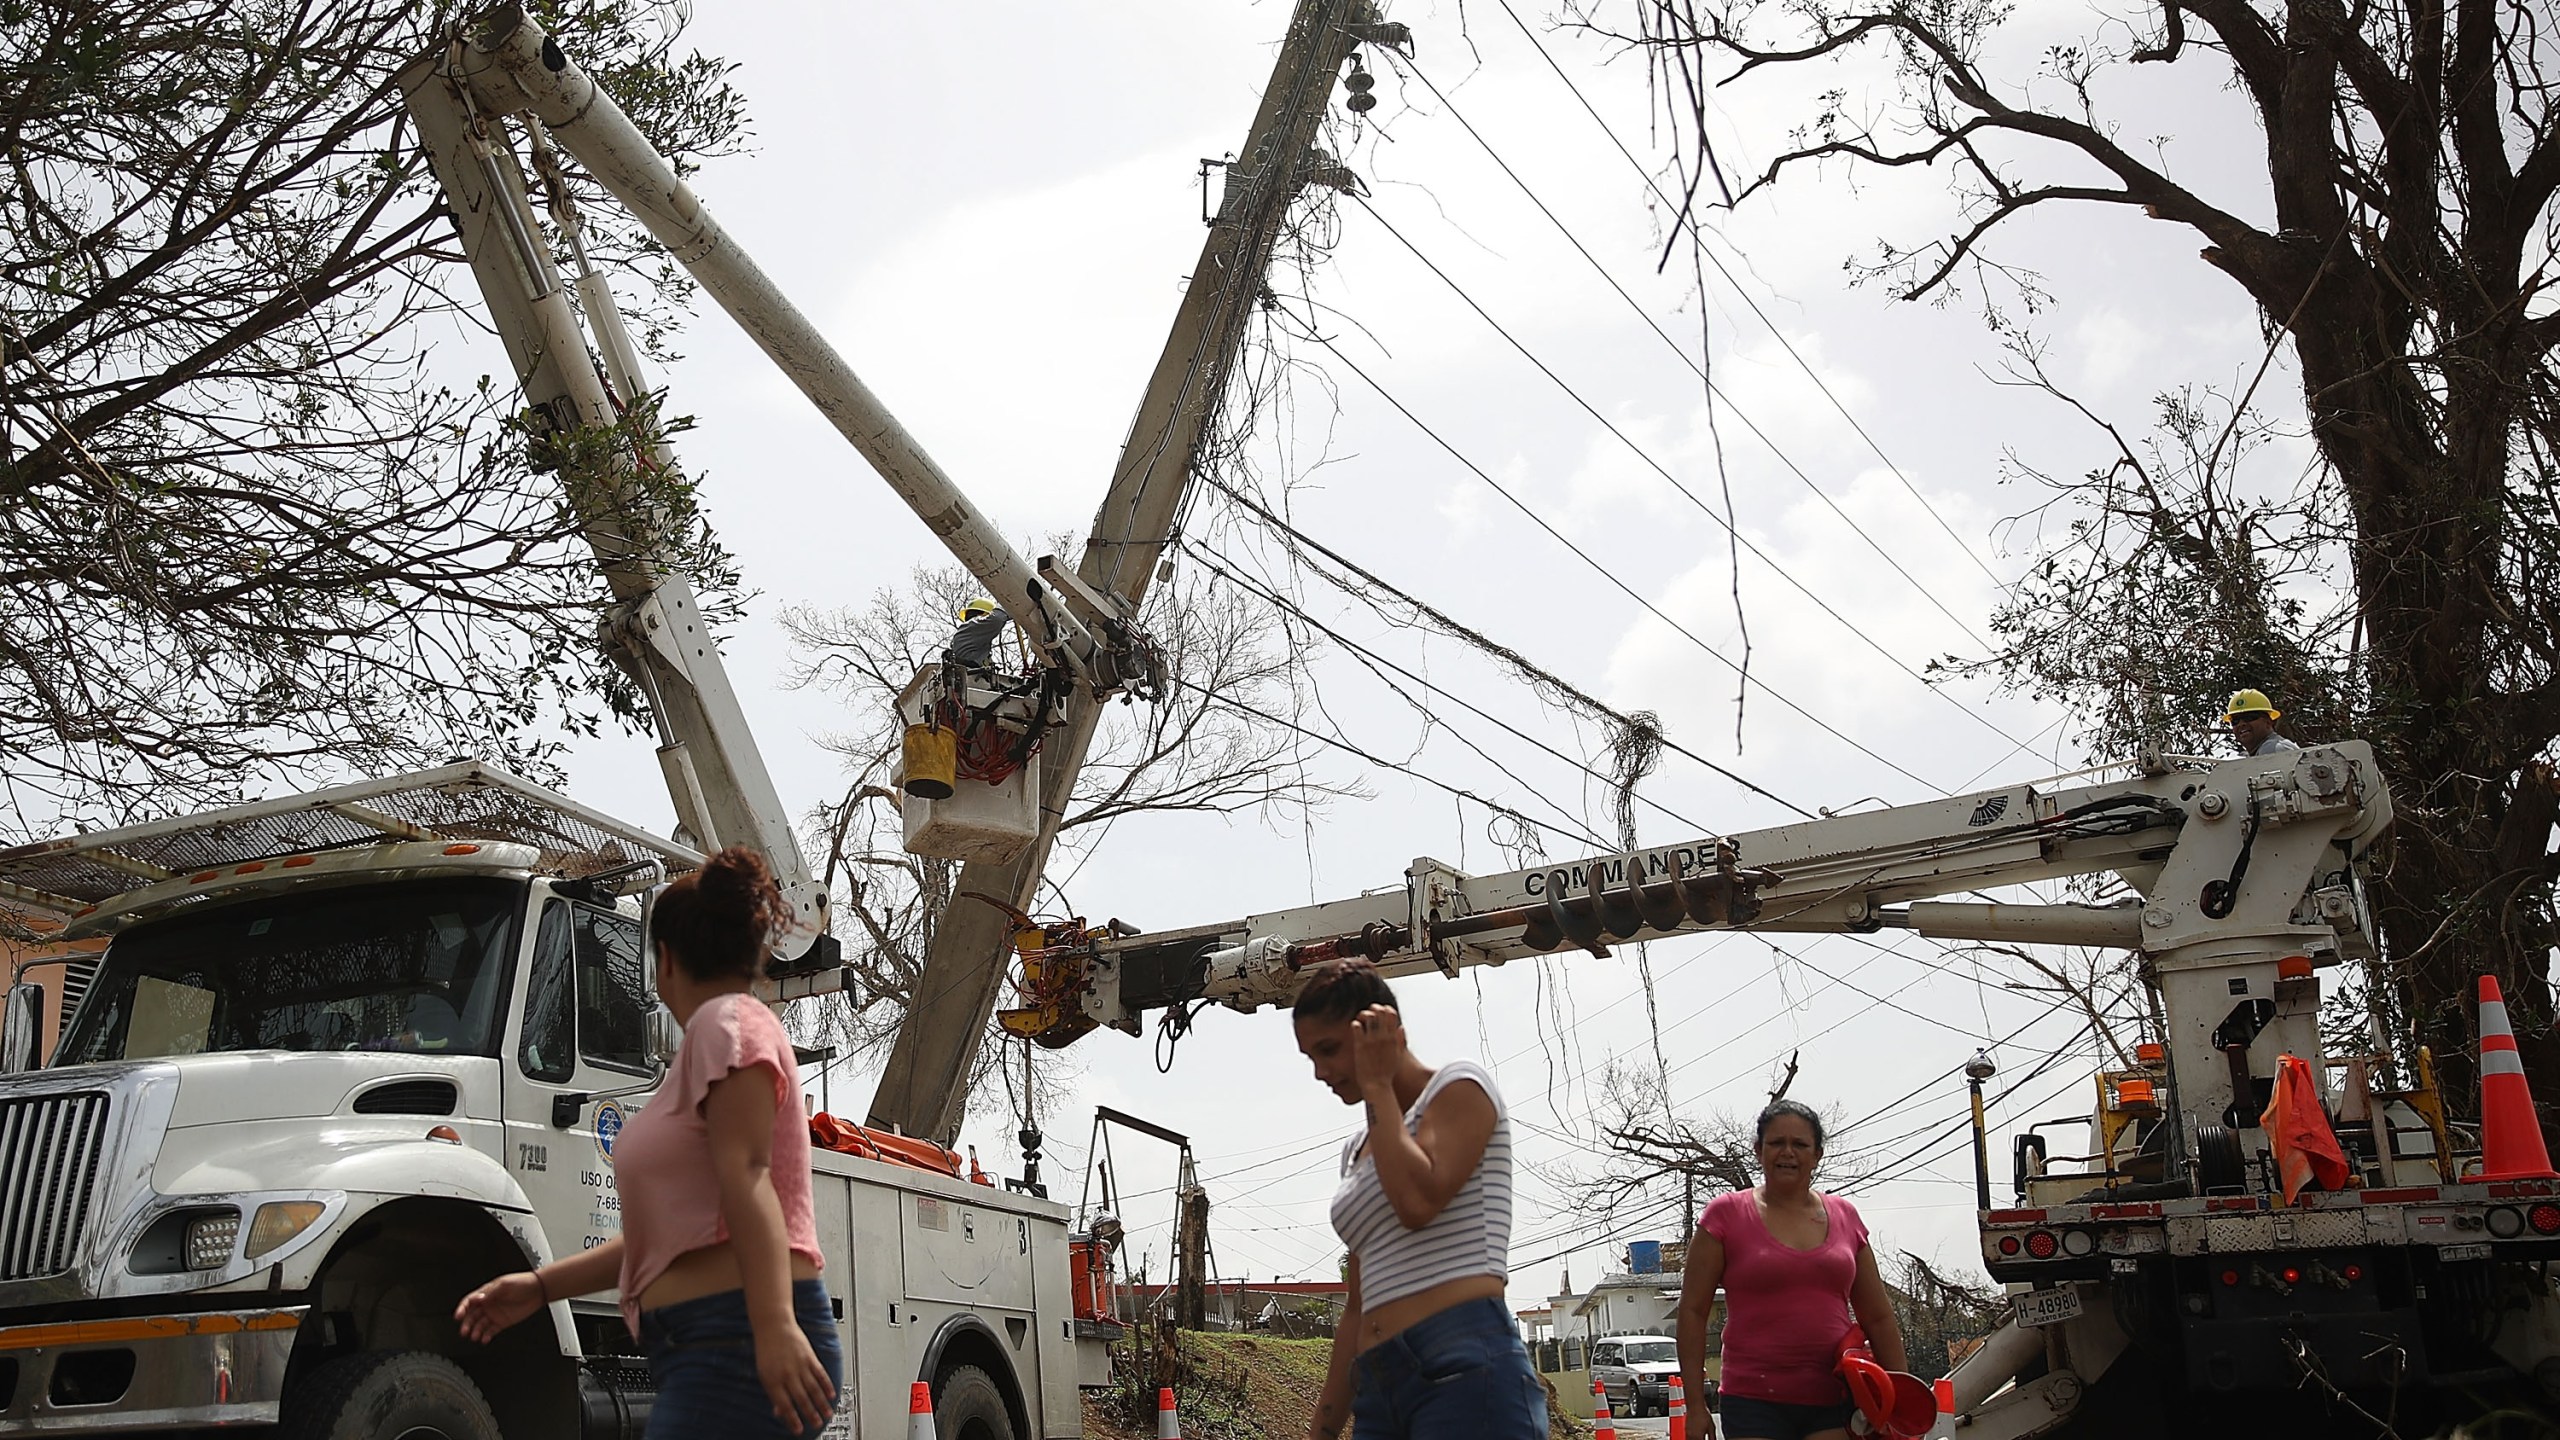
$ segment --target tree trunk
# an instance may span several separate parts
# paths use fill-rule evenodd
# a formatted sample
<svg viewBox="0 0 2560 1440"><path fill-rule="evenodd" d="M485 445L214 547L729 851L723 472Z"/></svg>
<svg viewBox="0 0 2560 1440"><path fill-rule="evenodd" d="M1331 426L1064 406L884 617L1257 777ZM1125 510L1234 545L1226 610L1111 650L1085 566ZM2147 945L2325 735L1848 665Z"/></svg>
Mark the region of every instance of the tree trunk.
<svg viewBox="0 0 2560 1440"><path fill-rule="evenodd" d="M2342 481L2355 520L2354 566L2368 648L2369 710L2398 817L2375 900L2389 975L2433 1058L2449 1110L2474 1113L2477 1100L2476 979L2494 975L2508 1000L2530 1085L2546 1107L2560 1102L2560 1045L2549 994L2551 835L2555 794L2534 756L2547 743L2552 721L2500 705L2497 647L2507 472L2519 352L2511 307L2483 296L2485 313L2460 341L2441 395L2423 395L2402 358L2400 305L2363 266L2332 266L2323 282L2349 290L2346 303L2325 303L2294 328L2315 438ZM2450 311L2437 322L2449 329L2474 318Z"/></svg>

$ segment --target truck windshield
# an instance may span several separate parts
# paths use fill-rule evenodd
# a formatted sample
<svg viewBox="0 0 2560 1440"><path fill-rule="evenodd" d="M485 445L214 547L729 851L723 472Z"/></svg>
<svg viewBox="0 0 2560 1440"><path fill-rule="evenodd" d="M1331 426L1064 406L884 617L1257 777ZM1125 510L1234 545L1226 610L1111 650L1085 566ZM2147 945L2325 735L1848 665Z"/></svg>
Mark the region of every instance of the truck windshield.
<svg viewBox="0 0 2560 1440"><path fill-rule="evenodd" d="M114 940L54 1060L55 1065L259 1049L306 1051L375 1050L484 1055L496 1054L509 958L524 906L524 884L488 877L300 890L190 911L133 929Z"/></svg>
<svg viewBox="0 0 2560 1440"><path fill-rule="evenodd" d="M1626 1364L1655 1363L1673 1363L1677 1360L1675 1343L1668 1340L1632 1343L1625 1346L1624 1359Z"/></svg>

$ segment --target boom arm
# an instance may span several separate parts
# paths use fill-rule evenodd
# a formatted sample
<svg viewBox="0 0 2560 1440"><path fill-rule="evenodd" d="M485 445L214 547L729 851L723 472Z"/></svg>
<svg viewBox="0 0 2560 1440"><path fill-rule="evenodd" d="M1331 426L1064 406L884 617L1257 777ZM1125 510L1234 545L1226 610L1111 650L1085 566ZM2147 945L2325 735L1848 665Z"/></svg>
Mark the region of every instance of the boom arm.
<svg viewBox="0 0 2560 1440"><path fill-rule="evenodd" d="M1341 955L1367 955L1389 976L1458 968L1577 947L1604 955L1609 941L1664 938L1714 929L1837 933L1903 927L1931 937L2138 948L2159 978L2189 1109L2208 1115L2231 1111L2234 996L2248 999L2243 1049L2265 1044L2318 1055L2313 999L2283 990L2289 956L2325 963L2374 953L2355 863L2391 820L2390 796L2365 742L2345 742L2196 769L2154 768L2125 780L2057 789L2033 784L1487 877L1469 877L1428 858L1413 862L1402 889L1166 933L1102 938L1030 956L1027 971L1087 1018L1134 1032L1144 1011L1211 1000L1245 1012L1291 999L1308 965ZM2120 874L2142 900L2106 906L1936 899L2104 871Z"/></svg>
<svg viewBox="0 0 2560 1440"><path fill-rule="evenodd" d="M429 86L443 85L461 114L492 128L500 117L515 117L553 138L648 229L813 403L1033 639L1089 686L1107 695L1121 686L1120 650L1102 643L1045 585L826 340L722 228L610 97L514 2L491 7L472 24L470 38L404 73L413 109ZM538 251L522 221L506 221L508 237L520 250Z"/></svg>
<svg viewBox="0 0 2560 1440"><path fill-rule="evenodd" d="M1138 613L1194 478L1201 439L1217 411L1263 286L1274 247L1300 188L1342 168L1312 145L1343 60L1356 43L1402 44L1402 27L1382 22L1368 0L1300 0L1170 332L1138 410L1076 571L1043 558L1042 571L1064 595L1099 621ZM1003 985L1013 926L1010 909L965 898L946 907L915 990L940 999L909 1010L884 1068L867 1123L918 1135L951 1136L966 1106L968 1078ZM1043 870L1101 722L1101 706L1090 696L1070 696L1043 753L1037 836L1010 863L970 862L952 889L957 896L994 896L1015 909L1033 909Z"/></svg>
<svg viewBox="0 0 2560 1440"><path fill-rule="evenodd" d="M826 890L812 876L674 548L680 539L638 472L670 465L662 448L636 446L605 476L572 474L566 489L614 602L603 623L604 648L646 696L660 740L658 755L684 841L706 852L741 842L764 854L796 918L786 951L824 964L832 955ZM583 271L574 283L604 362L601 375L549 247L541 241L522 168L501 116L458 77L458 46L414 61L398 78L495 328L502 338L528 404L553 438L605 431L647 392L604 278L585 265L584 246L554 173L554 205ZM547 156L547 145L536 132L536 155Z"/></svg>

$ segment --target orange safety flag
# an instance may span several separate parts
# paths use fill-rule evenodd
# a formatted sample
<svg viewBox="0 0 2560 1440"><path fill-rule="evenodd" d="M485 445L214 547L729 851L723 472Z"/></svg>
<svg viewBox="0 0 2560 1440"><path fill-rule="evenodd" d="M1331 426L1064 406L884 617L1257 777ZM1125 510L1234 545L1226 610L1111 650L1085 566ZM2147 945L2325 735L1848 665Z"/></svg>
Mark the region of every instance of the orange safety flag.
<svg viewBox="0 0 2560 1440"><path fill-rule="evenodd" d="M2305 1188L2342 1189L2351 1171L2318 1096L2307 1061L2289 1054L2279 1057L2279 1067L2270 1102L2260 1118L2280 1175L2283 1202L2291 1206Z"/></svg>

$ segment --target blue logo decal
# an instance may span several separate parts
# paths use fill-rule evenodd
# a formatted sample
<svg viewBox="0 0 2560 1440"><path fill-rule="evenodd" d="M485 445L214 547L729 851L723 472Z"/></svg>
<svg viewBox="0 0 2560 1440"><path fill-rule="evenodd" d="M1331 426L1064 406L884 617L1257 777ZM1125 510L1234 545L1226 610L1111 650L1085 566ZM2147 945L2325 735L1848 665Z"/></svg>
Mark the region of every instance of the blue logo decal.
<svg viewBox="0 0 2560 1440"><path fill-rule="evenodd" d="M613 1100L599 1102L594 1124L594 1132L598 1149L608 1162L612 1159L614 1146L626 1122L624 1111Z"/></svg>

